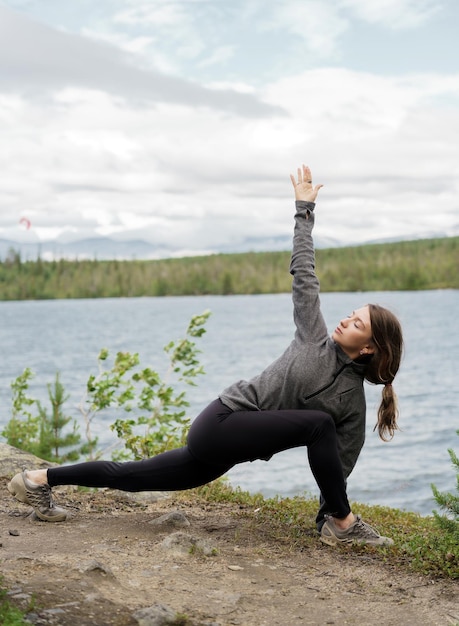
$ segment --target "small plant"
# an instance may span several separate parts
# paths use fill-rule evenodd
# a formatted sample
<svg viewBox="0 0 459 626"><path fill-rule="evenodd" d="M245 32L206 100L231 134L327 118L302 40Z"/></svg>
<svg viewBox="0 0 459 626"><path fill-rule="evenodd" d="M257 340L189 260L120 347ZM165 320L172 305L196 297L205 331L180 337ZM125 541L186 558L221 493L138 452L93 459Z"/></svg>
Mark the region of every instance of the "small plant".
<svg viewBox="0 0 459 626"><path fill-rule="evenodd" d="M86 392L79 405L79 409L85 424L85 433L87 444L86 452L90 460L102 457L103 451L97 451L98 438L92 435L92 425L95 418L102 411L115 407L123 407L127 412L132 409L130 402L136 398L132 381L127 376L133 368L139 364L138 354L118 352L113 365L109 370L104 367L109 355L108 349L103 348L98 355L98 363L99 371L98 375L90 375L86 385Z"/></svg>
<svg viewBox="0 0 459 626"><path fill-rule="evenodd" d="M30 409L37 401L28 397L27 393L29 386L29 382L33 376L31 369L27 368L11 383L12 395L12 405L11 418L0 434L6 438L8 444L20 449L31 451L36 446L39 432L39 419L38 415L33 415Z"/></svg>
<svg viewBox="0 0 459 626"><path fill-rule="evenodd" d="M22 612L16 607L10 603L7 596L7 591L3 587L3 579L0 578L0 623L3 626L25 626L31 623L26 621Z"/></svg>
<svg viewBox="0 0 459 626"><path fill-rule="evenodd" d="M207 311L192 317L183 339L169 342L163 349L170 358L164 379L150 367L141 368L138 353L121 352L117 353L111 366L106 367L110 356L108 349L104 348L98 356L99 374L89 376L86 388L86 394L78 406L84 420L87 445L90 459L100 458L104 451L96 451L97 439L92 436L92 424L97 415L109 409L120 409L130 415L117 418L110 426L124 445L124 449L113 452L112 457L116 460L140 459L149 457L175 447L183 445L190 421L184 409L190 404L186 399L183 385L195 385L194 379L205 372L198 359L199 352L193 339L200 337L206 332L204 326L211 312Z"/></svg>
<svg viewBox="0 0 459 626"><path fill-rule="evenodd" d="M78 431L77 422L70 417L65 415L63 411L63 406L69 397L65 392L58 373L57 372L53 386L48 384L48 395L51 406L51 411L49 415L45 407L37 400L37 405L39 413L39 420L40 428L38 456L54 462L63 463L69 461L75 461L80 457L81 449L77 448L69 449L73 446L78 446L81 441L81 436ZM71 422L72 426L72 430L64 434L63 431ZM62 453L61 449L66 449L68 452Z"/></svg>
<svg viewBox="0 0 459 626"><path fill-rule="evenodd" d="M12 416L6 426L1 433L6 439L8 444L20 449L26 450L46 460L54 462L61 462L77 460L81 454L79 449L68 450L72 446L77 446L81 440L76 422L70 417L64 415L63 406L68 398L57 372L53 385L48 385L48 395L51 406L50 414L39 400L31 398L27 395L30 381L33 377L33 372L27 367L11 384L13 394L12 401ZM72 421L72 431L64 435L63 430ZM62 448L68 449L64 454Z"/></svg>
<svg viewBox="0 0 459 626"><path fill-rule="evenodd" d="M459 542L459 458L451 447L448 451L453 467L456 471L456 494L445 492L440 492L437 487L433 484L431 486L436 502L445 513L442 516L438 511L433 511L435 519L441 529L452 536L458 544ZM457 433L459 436L459 429Z"/></svg>
<svg viewBox="0 0 459 626"><path fill-rule="evenodd" d="M205 332L204 326L211 312L207 311L201 314L193 316L189 324L184 339L169 342L163 349L169 357L169 365L163 379L154 371L149 368L134 372L128 384L124 386L123 394L114 400L128 412L133 411L134 405L130 401L135 399L135 407L141 414L130 419L117 419L110 427L124 443L125 449L118 457L124 459L129 458L140 459L152 456L183 444L190 421L186 416L186 407L189 406L183 385L195 385L195 378L205 372L198 358L200 352L197 348L194 339L202 336ZM114 370L119 366L127 371L137 364L137 355L118 355ZM95 383L92 394L100 392ZM171 382L171 377L175 377L175 386ZM102 393L102 401L106 397Z"/></svg>

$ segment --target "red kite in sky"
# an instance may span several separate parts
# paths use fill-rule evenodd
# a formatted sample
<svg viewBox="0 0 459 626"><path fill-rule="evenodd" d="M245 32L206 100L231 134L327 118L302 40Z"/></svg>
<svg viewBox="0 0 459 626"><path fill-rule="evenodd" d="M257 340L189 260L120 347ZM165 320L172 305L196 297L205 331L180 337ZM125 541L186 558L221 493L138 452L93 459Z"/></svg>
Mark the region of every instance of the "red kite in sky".
<svg viewBox="0 0 459 626"><path fill-rule="evenodd" d="M31 226L31 224L30 220L24 217L22 217L19 222L20 224L24 225L27 230L29 230Z"/></svg>

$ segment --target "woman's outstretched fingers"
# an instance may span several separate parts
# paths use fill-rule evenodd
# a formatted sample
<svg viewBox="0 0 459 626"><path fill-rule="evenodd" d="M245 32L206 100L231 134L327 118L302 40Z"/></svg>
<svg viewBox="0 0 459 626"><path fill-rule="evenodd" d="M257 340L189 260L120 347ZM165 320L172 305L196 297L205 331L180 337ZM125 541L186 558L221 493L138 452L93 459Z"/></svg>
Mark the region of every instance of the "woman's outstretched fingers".
<svg viewBox="0 0 459 626"><path fill-rule="evenodd" d="M312 176L311 171L309 167L305 165L303 165L303 183L307 183L311 184L312 182Z"/></svg>
<svg viewBox="0 0 459 626"><path fill-rule="evenodd" d="M313 187L312 182L312 176L310 168L303 164L302 167L298 167L297 172L297 178L295 179L294 175L290 174L290 178L295 191L295 199L299 201L304 201L315 202L318 193L323 185L319 184Z"/></svg>
<svg viewBox="0 0 459 626"><path fill-rule="evenodd" d="M294 187L312 182L311 173L309 167L303 165L297 168L297 179L295 179L294 175L290 173L290 178Z"/></svg>

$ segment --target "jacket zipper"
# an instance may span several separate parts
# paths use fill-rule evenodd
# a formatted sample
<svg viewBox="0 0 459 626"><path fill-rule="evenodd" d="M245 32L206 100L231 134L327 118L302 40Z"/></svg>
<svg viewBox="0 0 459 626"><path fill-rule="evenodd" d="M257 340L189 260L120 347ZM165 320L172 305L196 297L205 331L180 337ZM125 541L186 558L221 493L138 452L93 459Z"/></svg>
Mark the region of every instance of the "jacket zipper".
<svg viewBox="0 0 459 626"><path fill-rule="evenodd" d="M334 374L332 380L321 388L309 395L302 399L305 402L325 391L330 387L333 385L337 378L342 372L345 368L353 364L351 363L344 363Z"/></svg>

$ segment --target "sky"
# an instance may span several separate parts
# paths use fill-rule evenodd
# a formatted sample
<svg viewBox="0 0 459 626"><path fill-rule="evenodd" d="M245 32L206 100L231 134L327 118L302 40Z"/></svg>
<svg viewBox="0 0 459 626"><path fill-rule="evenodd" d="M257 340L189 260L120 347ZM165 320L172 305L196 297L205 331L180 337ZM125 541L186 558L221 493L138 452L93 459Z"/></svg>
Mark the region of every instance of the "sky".
<svg viewBox="0 0 459 626"><path fill-rule="evenodd" d="M303 162L311 167L314 183L324 184L317 201L315 237L322 245L346 245L377 241L459 235L459 3L455 0L125 0L0 0L0 239L70 241L103 235L120 240L143 239L157 246L159 257L253 250L289 249L294 213L293 190L289 177Z"/></svg>

